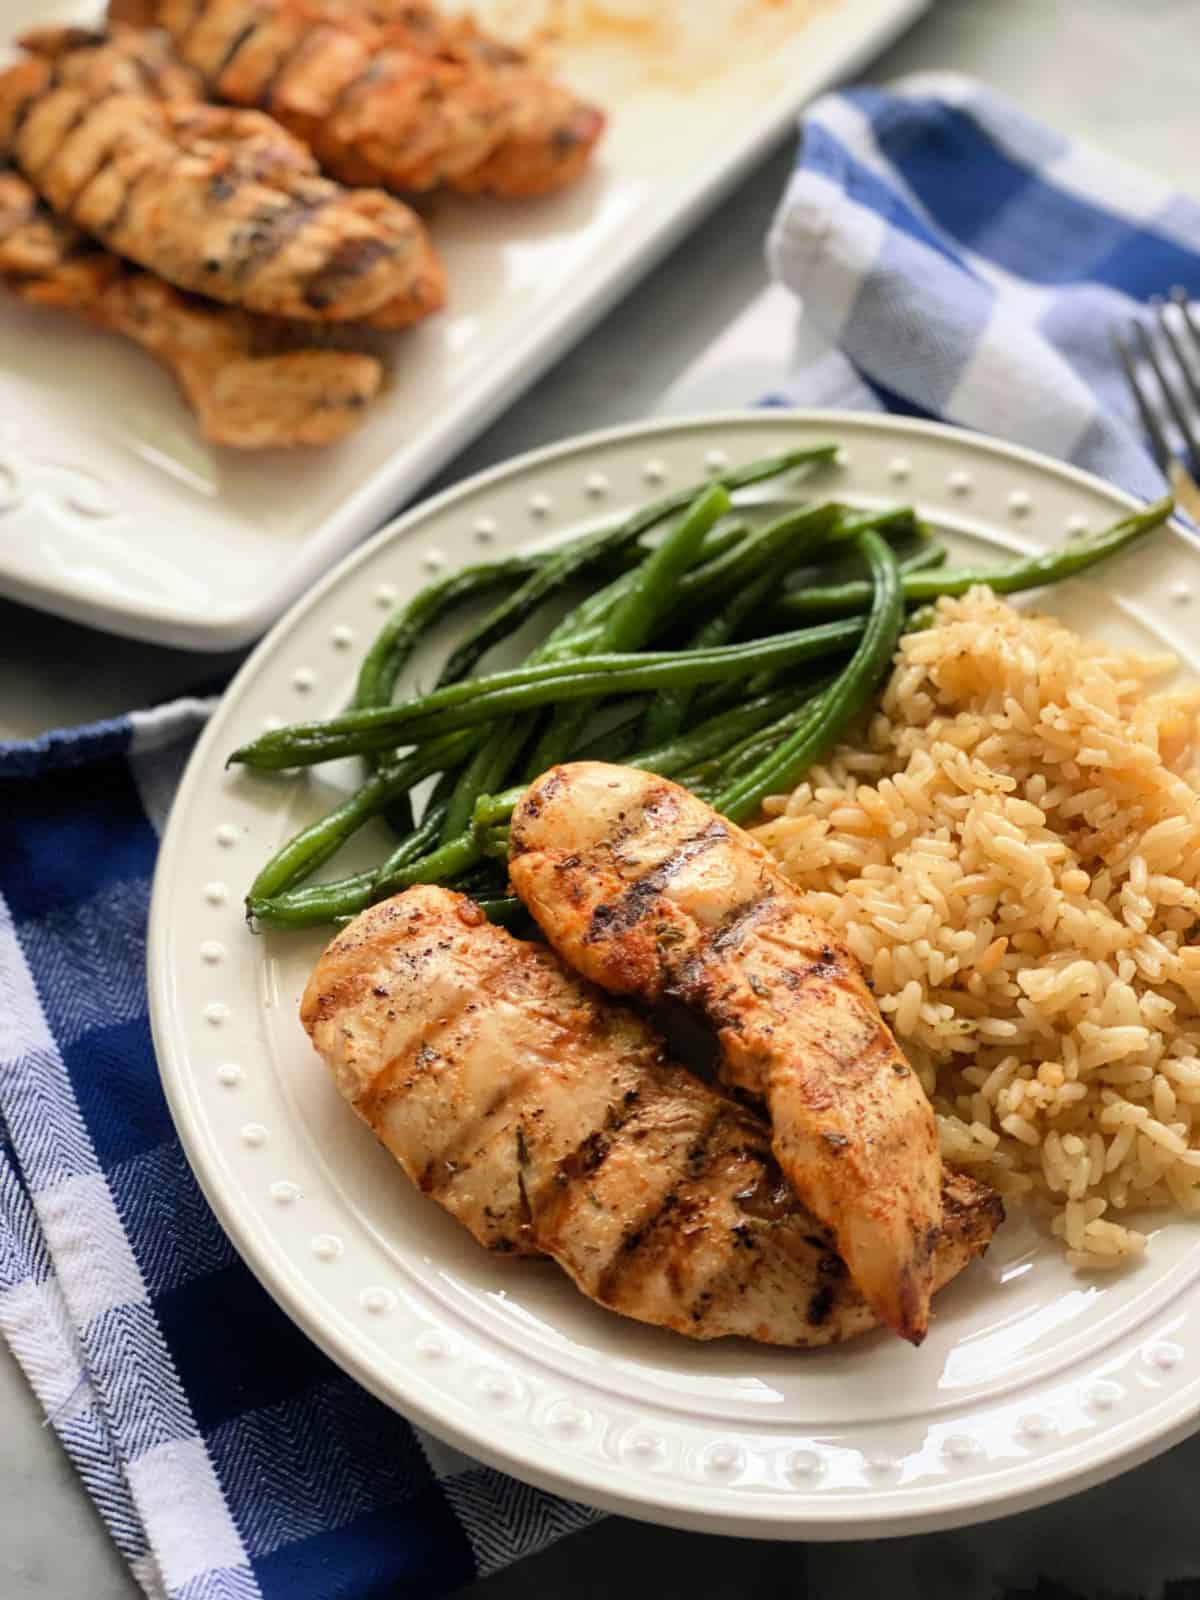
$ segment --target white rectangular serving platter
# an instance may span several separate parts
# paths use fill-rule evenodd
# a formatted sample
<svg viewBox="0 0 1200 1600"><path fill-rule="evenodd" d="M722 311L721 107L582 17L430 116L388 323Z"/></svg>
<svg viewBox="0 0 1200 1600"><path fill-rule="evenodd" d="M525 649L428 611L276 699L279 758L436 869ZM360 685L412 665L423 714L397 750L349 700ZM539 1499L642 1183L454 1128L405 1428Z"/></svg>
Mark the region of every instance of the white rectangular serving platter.
<svg viewBox="0 0 1200 1600"><path fill-rule="evenodd" d="M382 522L616 300L765 151L806 101L884 46L929 5L924 0L708 0L701 12L679 0L594 0L582 9L592 20L563 46L562 74L609 112L610 125L593 168L574 189L541 202L499 203L436 197L429 206L433 235L447 266L450 300L444 313L388 342L389 383L359 431L329 451L241 453L204 444L167 371L120 339L0 297L0 593L108 631L183 648L221 650L251 641L336 558ZM96 19L104 0L4 0L0 25L6 39L38 21Z"/></svg>

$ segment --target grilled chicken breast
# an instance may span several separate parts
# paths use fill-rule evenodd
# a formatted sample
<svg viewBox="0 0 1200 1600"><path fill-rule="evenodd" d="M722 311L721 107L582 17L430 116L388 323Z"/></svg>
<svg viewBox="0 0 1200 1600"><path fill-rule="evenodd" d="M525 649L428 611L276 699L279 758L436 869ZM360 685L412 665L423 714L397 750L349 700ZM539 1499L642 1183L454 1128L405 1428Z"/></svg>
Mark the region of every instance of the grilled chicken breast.
<svg viewBox="0 0 1200 1600"><path fill-rule="evenodd" d="M941 1170L935 1119L927 1098L875 1005L855 960L830 930L802 912L792 891L759 844L674 783L630 768L585 761L554 768L531 785L512 816L509 871L515 888L556 950L578 971L611 992L646 1000L681 999L717 1033L725 1081L766 1101L779 1165L806 1204L831 1229L852 1276L878 1318L914 1343L925 1335L940 1217Z"/></svg>
<svg viewBox="0 0 1200 1600"><path fill-rule="evenodd" d="M603 116L531 67L522 55L490 40L466 21L442 22L432 8L392 4L388 0L110 0L111 18L165 27L182 59L201 75L211 94L233 104L265 110L310 144L325 170L342 181L416 192L444 184L469 192L528 197L560 188L578 176L603 128Z"/></svg>
<svg viewBox="0 0 1200 1600"><path fill-rule="evenodd" d="M47 29L29 40L40 49L0 74L0 159L9 158L54 209L108 246L179 287L275 316L324 321L367 319L380 326L399 326L436 308L442 297L441 275L421 223L406 206L377 190L350 191L319 176L308 148L263 114L119 89L107 92L73 83L78 54L71 47L51 48ZM108 59L138 52L137 35L116 34ZM97 45L82 47L95 79Z"/></svg>
<svg viewBox="0 0 1200 1600"><path fill-rule="evenodd" d="M832 1234L801 1205L772 1157L768 1132L757 1116L664 1058L660 1040L644 1021L564 971L552 953L490 925L472 902L443 888L422 885L369 909L335 938L312 972L300 1018L344 1095L401 1164L408 1177L492 1250L551 1255L585 1294L618 1313L703 1340L734 1334L777 1345L816 1346L850 1338L876 1322L835 1252ZM1003 1214L998 1197L966 1177L946 1180L944 1218L933 1252L934 1281L939 1287L985 1249Z"/></svg>
<svg viewBox="0 0 1200 1600"><path fill-rule="evenodd" d="M126 335L170 366L197 416L203 435L212 442L244 449L321 445L337 440L356 425L381 382L380 362L367 354L329 349L270 349L286 338L286 331L240 310L190 296L110 254L41 204L31 186L15 173L0 171L0 282L26 302L67 310L93 324Z"/></svg>

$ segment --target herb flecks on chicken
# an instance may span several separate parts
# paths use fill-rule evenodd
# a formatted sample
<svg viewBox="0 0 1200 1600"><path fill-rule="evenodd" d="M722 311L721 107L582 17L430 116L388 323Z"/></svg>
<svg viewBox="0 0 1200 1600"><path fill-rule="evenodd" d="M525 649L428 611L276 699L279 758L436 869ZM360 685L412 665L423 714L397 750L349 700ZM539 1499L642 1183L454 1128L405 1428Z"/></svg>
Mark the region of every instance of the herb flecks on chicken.
<svg viewBox="0 0 1200 1600"><path fill-rule="evenodd" d="M461 894L424 885L368 909L335 939L317 964L302 1002L301 1019L345 1096L418 1185L491 1250L550 1255L588 1296L623 1315L702 1340L734 1335L785 1346L818 1346L848 1339L876 1323L836 1252L832 1234L801 1204L771 1155L769 1130L756 1115L665 1058L659 1037L642 1019L565 971L551 951L512 938ZM947 1176L943 1217L931 1258L935 1287L946 1282L986 1248L1004 1213L996 1195L967 1177Z"/></svg>
<svg viewBox="0 0 1200 1600"><path fill-rule="evenodd" d="M333 443L357 425L381 384L381 365L372 355L331 349L285 348L290 330L185 293L110 254L42 205L30 185L15 173L0 171L0 282L25 302L68 311L92 324L125 335L165 362L172 369L209 442L241 448L312 446Z"/></svg>
<svg viewBox="0 0 1200 1600"><path fill-rule="evenodd" d="M115 251L184 289L274 316L321 321L362 320L395 327L435 309L441 298L441 276L421 223L404 204L378 190L350 190L320 176L309 149L261 113L97 85L96 44L75 44L42 31L29 40L38 49L0 75L0 158L9 158L54 209ZM128 52L139 52L139 35L119 30L106 55L115 85L124 81L118 66ZM80 50L89 59L87 86L74 83Z"/></svg>
<svg viewBox="0 0 1200 1600"><path fill-rule="evenodd" d="M552 945L578 972L610 991L653 1003L670 997L690 1007L717 1034L725 1081L764 1100L772 1125L774 1155L798 1194L834 1235L852 1276L879 1319L916 1344L925 1335L941 1216L941 1164L933 1109L880 1014L855 960L832 931L802 911L794 893L762 847L682 787L642 771L595 761L553 767L529 787L513 814L510 849L511 882Z"/></svg>

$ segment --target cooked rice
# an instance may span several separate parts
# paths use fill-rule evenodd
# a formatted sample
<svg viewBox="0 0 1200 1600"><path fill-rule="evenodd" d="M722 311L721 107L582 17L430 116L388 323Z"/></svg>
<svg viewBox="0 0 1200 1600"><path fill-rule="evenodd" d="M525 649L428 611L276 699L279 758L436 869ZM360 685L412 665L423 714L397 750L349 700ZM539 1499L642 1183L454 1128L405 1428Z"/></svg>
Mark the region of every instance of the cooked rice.
<svg viewBox="0 0 1200 1600"><path fill-rule="evenodd" d="M992 1183L1008 1198L1027 1197L1047 1209L1070 1262L1082 1267L1110 1267L1143 1250L1146 1236L1129 1224L1130 1213L1169 1207L1200 1213L1200 776L1196 726L1200 692L1147 692L1173 665L1081 638L1055 619L1022 614L985 589L939 603L935 626L904 637L879 711L860 744L843 746L790 795L769 800L757 837L774 852L811 911L841 930L935 1104L945 1160Z"/></svg>

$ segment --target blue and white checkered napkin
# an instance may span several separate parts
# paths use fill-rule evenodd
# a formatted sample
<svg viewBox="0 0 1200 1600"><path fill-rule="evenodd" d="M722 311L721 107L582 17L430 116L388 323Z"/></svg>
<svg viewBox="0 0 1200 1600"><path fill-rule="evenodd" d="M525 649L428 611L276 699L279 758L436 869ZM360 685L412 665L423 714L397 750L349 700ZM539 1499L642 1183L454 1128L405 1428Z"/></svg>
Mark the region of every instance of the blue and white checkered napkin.
<svg viewBox="0 0 1200 1600"><path fill-rule="evenodd" d="M824 97L804 118L801 155L771 231L768 250L773 275L801 298L806 316L833 351L798 367L770 398L777 403L884 409L966 425L1060 457L1148 499L1162 493L1162 479L1141 438L1133 405L1113 356L1109 329L1126 321L1152 296L1179 284L1200 296L1200 204L1153 177L1047 128L983 85L958 76L920 73L884 90L863 88Z"/></svg>
<svg viewBox="0 0 1200 1600"><path fill-rule="evenodd" d="M386 1600L444 1594L588 1522L595 1514L486 1470L420 1433L340 1373L283 1315L235 1255L196 1187L170 1122L155 1068L145 997L145 928L160 826L209 702L193 701L0 750L0 1245L0 1327L145 1593L198 1600Z"/></svg>
<svg viewBox="0 0 1200 1600"><path fill-rule="evenodd" d="M192 702L0 751L0 1326L146 1593L198 1600L367 1600L442 1593L584 1524L593 1514L476 1466L419 1434L340 1374L278 1311L236 1258L197 1190L169 1121L155 1071L144 997L144 929L159 830L206 703ZM838 351L790 377L774 399L909 410L987 429L1069 458L1148 496L1159 489L1108 356L1104 330L1113 315L1178 281L1200 293L1200 207L1037 126L993 95L959 81L927 80L826 98L807 117L801 160L771 238L772 261Z"/></svg>

